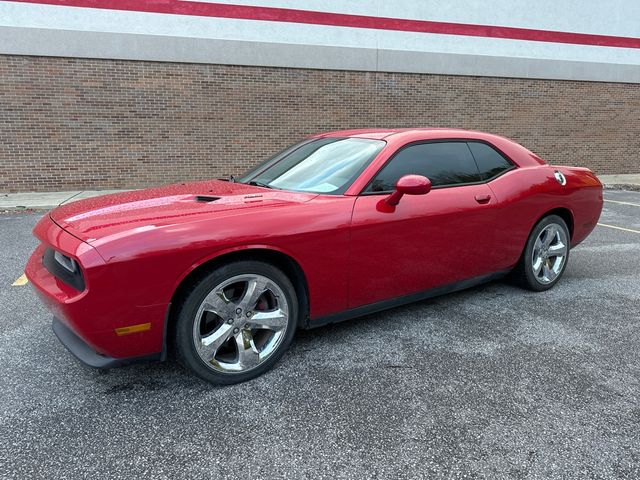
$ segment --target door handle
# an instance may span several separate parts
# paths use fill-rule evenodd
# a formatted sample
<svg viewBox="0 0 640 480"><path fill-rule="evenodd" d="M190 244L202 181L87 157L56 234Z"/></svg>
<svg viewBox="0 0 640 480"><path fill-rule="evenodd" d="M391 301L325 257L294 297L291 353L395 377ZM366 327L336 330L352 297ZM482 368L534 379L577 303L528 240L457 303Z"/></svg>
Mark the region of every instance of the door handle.
<svg viewBox="0 0 640 480"><path fill-rule="evenodd" d="M483 204L484 204L488 203L491 199L491 195L489 194L478 194L480 195L475 195L475 199L478 203Z"/></svg>

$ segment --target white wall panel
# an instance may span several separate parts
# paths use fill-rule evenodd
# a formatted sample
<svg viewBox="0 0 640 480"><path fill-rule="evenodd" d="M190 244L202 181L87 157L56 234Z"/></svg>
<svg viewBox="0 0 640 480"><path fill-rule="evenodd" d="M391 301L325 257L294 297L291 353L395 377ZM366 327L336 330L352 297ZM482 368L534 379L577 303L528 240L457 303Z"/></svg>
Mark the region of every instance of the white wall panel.
<svg viewBox="0 0 640 480"><path fill-rule="evenodd" d="M503 26L620 36L640 37L640 1L632 0L458 0L451 1L435 0L328 0L232 0L232 4L311 10L310 11L339 13L459 23ZM218 0L195 0L204 3L219 3Z"/></svg>
<svg viewBox="0 0 640 480"><path fill-rule="evenodd" d="M96 9L0 1L0 53L193 62L411 72L628 82L640 82L640 48L626 48L455 35L436 34L334 26ZM396 0L392 2L355 0L342 1L234 0L235 4L301 9L315 11L471 24L489 25L640 38L640 2L628 0L604 2L568 0L560 1L541 0L537 2L488 0L457 2Z"/></svg>

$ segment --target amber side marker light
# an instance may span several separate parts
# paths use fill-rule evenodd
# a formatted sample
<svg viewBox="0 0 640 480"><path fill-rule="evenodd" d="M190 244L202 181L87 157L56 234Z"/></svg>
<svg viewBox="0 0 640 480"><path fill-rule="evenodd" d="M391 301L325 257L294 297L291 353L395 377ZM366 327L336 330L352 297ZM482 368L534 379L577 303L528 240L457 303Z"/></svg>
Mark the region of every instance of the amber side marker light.
<svg viewBox="0 0 640 480"><path fill-rule="evenodd" d="M116 327L115 331L118 336L121 336L139 332L146 331L151 329L151 323L144 323L142 324L133 325L125 327L117 328Z"/></svg>

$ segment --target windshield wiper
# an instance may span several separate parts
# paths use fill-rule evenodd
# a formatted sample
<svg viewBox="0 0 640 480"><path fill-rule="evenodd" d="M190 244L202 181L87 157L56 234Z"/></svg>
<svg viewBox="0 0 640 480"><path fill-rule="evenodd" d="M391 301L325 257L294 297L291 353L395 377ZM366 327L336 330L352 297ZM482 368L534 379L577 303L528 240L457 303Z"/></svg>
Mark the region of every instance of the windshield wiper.
<svg viewBox="0 0 640 480"><path fill-rule="evenodd" d="M246 183L249 185L256 186L272 189L276 188L272 186L265 183L253 180Z"/></svg>

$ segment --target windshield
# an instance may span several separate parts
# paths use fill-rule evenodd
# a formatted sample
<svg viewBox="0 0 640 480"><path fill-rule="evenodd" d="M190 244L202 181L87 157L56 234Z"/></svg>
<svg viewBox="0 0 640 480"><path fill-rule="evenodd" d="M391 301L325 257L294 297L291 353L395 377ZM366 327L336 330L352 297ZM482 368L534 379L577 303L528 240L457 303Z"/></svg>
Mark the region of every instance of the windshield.
<svg viewBox="0 0 640 480"><path fill-rule="evenodd" d="M304 141L287 149L258 166L237 181L244 183L250 183L273 188L307 192L339 194L343 193L385 145L385 141L369 139L328 137Z"/></svg>

